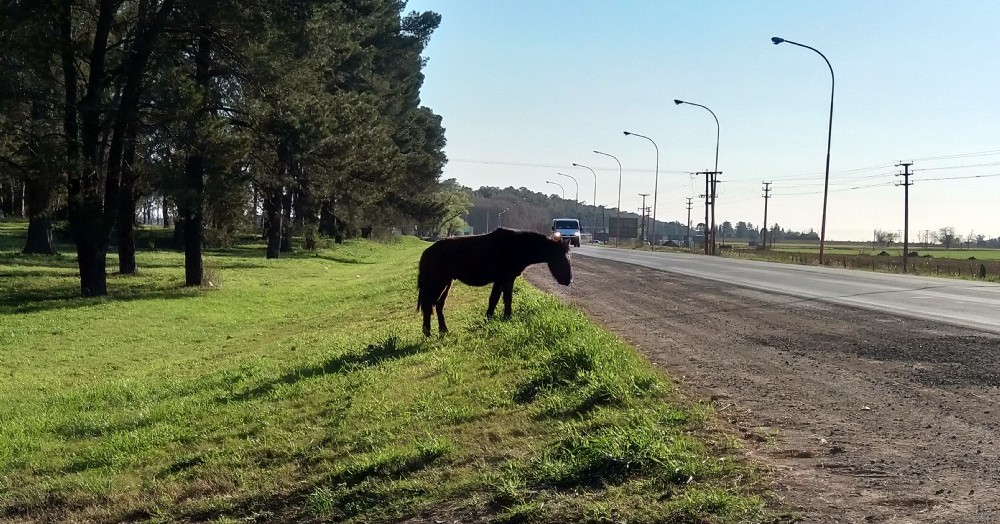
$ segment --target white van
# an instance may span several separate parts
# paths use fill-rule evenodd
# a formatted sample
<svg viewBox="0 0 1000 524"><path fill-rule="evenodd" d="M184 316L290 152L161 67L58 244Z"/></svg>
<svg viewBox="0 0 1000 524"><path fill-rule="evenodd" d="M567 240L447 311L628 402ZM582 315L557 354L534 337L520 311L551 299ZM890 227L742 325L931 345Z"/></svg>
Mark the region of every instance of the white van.
<svg viewBox="0 0 1000 524"><path fill-rule="evenodd" d="M574 218L555 218L552 223L552 238L570 244L575 247L580 247L581 230L579 220Z"/></svg>

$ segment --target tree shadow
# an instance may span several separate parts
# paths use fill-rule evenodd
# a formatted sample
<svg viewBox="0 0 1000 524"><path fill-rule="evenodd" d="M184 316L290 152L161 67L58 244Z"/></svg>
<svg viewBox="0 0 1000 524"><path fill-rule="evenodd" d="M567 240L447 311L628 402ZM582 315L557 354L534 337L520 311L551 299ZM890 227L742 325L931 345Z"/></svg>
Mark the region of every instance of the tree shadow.
<svg viewBox="0 0 1000 524"><path fill-rule="evenodd" d="M265 396L281 385L288 385L319 376L330 374L336 374L344 371L376 366L384 362L397 360L430 350L427 344L422 340L401 345L398 337L394 335L379 344L369 344L363 351L349 352L329 359L319 364L309 365L296 368L273 380L263 383L252 389L220 400L223 404L234 401L244 401Z"/></svg>
<svg viewBox="0 0 1000 524"><path fill-rule="evenodd" d="M43 267L60 268L78 270L76 256L52 255L25 255L19 253L4 253L0 254L0 267Z"/></svg>
<svg viewBox="0 0 1000 524"><path fill-rule="evenodd" d="M202 291L198 288L183 287L179 286L175 288L144 289L138 292L128 292L120 294L110 294L97 298L81 298L79 284L54 286L46 289L35 289L6 293L0 296L0 315L8 315L32 313L45 311L64 310L91 306L97 303L112 302L127 302L139 300L152 300L190 298L197 295Z"/></svg>
<svg viewBox="0 0 1000 524"><path fill-rule="evenodd" d="M357 259L344 257L332 256L326 256L318 255L313 258L316 258L333 262L338 263L356 265L366 265L375 264L375 262L364 261Z"/></svg>

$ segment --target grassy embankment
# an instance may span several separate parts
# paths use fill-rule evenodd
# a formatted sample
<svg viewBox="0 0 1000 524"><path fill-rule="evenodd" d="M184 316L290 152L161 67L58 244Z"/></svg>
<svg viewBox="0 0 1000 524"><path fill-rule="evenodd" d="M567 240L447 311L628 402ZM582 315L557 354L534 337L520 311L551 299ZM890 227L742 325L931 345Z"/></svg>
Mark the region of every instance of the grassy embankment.
<svg viewBox="0 0 1000 524"><path fill-rule="evenodd" d="M209 253L207 262L221 268L221 289L182 289L182 255L165 251L140 251L138 276L110 275L108 298L80 300L73 256L25 257L13 251L24 225L3 224L0 238L0 521L99 522L115 521L184 522L393 522L415 516L499 522L772 522L776 518L764 503L766 477L742 460L738 442L713 427L711 408L682 398L674 386L618 338L588 323L581 314L519 281L512 321L482 321L488 289L457 286L449 298L451 335L423 339L415 306L415 264L425 244L411 238L389 245L361 241L270 262L258 246Z"/></svg>
<svg viewBox="0 0 1000 524"><path fill-rule="evenodd" d="M966 259L973 257L978 260L1000 260L1000 249L987 249L956 247L948 249L938 246L929 246L925 248L922 244L910 244L910 252L917 252L919 256L929 255L933 258L950 259ZM828 243L825 247L824 251L829 254L844 255L872 255L885 251L890 257L901 257L903 250L901 245L895 245L891 247L879 246L872 247L872 243L862 243ZM814 253L818 254L819 248L817 243L778 243L773 246L773 250L802 253Z"/></svg>
<svg viewBox="0 0 1000 524"><path fill-rule="evenodd" d="M1000 282L1000 249L971 249L930 247L926 249L914 244L909 251L918 253L908 259L908 272L913 274ZM874 251L870 243L846 242L836 242L825 245L825 266L893 273L902 273L903 267L902 248L877 246ZM819 242L799 242L795 243L779 243L766 250L744 247L718 249L719 256L806 265L818 265ZM680 252L702 253L700 247L691 249L657 247L657 250Z"/></svg>

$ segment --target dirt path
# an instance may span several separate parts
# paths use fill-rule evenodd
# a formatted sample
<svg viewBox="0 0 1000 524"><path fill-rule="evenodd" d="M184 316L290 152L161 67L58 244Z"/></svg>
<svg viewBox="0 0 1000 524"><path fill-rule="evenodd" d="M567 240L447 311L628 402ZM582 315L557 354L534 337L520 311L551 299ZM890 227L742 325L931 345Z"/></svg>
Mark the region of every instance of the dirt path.
<svg viewBox="0 0 1000 524"><path fill-rule="evenodd" d="M578 306L594 320L628 340L692 392L715 401L718 411L736 425L750 442L755 456L774 470L779 496L805 513L809 522L911 522L1000 523L1000 364L1000 337L938 324L731 287L624 264L580 256L574 257L574 284L567 288L557 285L541 264L524 275L534 284Z"/></svg>

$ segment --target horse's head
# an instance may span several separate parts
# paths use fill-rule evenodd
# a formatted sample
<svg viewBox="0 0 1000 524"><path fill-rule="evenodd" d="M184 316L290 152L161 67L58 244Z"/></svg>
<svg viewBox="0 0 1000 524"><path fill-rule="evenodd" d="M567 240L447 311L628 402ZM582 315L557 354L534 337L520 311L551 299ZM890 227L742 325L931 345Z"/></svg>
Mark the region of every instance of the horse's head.
<svg viewBox="0 0 1000 524"><path fill-rule="evenodd" d="M569 251L569 245L565 244L560 241L551 241L554 245L547 262L549 270L558 283L567 287L572 281L572 274Z"/></svg>

